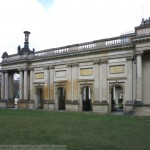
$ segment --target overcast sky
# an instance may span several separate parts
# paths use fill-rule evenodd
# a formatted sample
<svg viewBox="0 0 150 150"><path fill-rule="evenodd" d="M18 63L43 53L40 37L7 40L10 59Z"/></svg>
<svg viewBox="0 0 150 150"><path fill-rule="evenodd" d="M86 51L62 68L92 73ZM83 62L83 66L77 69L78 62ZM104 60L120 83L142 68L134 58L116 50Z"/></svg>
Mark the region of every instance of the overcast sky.
<svg viewBox="0 0 150 150"><path fill-rule="evenodd" d="M24 44L24 36L23 31L30 31L31 33L29 38L30 48L35 48L35 51L43 50L45 49L73 44L111 37L118 36L123 33L134 31L134 27L140 25L142 18L148 19L150 16L150 0L0 0L0 55L1 57L3 52L7 51L8 54L13 54L17 53L17 48L20 44L22 48Z"/></svg>

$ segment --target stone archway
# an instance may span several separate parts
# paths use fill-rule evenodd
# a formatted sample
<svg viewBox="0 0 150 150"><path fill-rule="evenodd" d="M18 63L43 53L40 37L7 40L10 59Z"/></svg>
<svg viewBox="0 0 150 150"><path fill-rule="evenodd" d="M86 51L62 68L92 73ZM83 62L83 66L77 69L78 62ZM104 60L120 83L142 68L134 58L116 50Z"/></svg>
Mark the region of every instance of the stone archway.
<svg viewBox="0 0 150 150"><path fill-rule="evenodd" d="M116 84L112 84L110 87L110 100L111 108L111 112L118 111L123 111L124 109L124 86L123 85L119 83L114 83Z"/></svg>
<svg viewBox="0 0 150 150"><path fill-rule="evenodd" d="M66 92L64 87L59 87L58 90L58 109L61 110L65 110L65 106L66 96Z"/></svg>
<svg viewBox="0 0 150 150"><path fill-rule="evenodd" d="M36 89L35 94L35 109L43 109L43 87L40 86L36 87L35 91Z"/></svg>
<svg viewBox="0 0 150 150"><path fill-rule="evenodd" d="M88 86L84 86L82 89L82 110L85 111L91 111L92 109L92 92L91 87L87 85Z"/></svg>

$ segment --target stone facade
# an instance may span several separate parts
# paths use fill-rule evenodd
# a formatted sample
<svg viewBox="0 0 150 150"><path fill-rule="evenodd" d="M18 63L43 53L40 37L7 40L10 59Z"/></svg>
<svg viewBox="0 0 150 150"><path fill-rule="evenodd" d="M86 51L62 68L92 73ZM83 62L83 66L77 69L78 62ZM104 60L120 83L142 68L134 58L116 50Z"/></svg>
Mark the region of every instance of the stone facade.
<svg viewBox="0 0 150 150"><path fill-rule="evenodd" d="M117 37L104 39L85 43L71 45L57 48L49 49L37 52L29 50L28 44L28 39L26 39L24 48L22 49L18 46L18 54L10 55L6 52L4 53L2 62L1 63L1 76L2 80L1 85L1 96L0 107L9 107L8 103L11 101L11 107L14 99L12 82L14 73L18 73L20 75L19 88L19 95L18 108L39 109L45 109L53 111L55 110L78 111L91 111L101 113L110 113L116 110L123 110L124 113L132 113L136 115L150 115L150 94L149 90L150 86L149 80L150 70L150 21L144 20L143 18L141 25L135 28L135 32L133 33L122 35Z"/></svg>

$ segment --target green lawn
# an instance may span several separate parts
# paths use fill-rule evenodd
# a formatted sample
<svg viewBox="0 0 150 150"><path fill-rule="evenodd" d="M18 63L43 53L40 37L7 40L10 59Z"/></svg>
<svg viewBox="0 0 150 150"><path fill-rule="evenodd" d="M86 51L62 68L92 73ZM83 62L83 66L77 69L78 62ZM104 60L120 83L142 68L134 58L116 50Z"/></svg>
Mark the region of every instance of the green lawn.
<svg viewBox="0 0 150 150"><path fill-rule="evenodd" d="M67 145L67 150L150 150L150 117L141 117L125 116L103 115L92 113L81 113L57 112L26 110L18 110L4 109L0 109L0 145Z"/></svg>

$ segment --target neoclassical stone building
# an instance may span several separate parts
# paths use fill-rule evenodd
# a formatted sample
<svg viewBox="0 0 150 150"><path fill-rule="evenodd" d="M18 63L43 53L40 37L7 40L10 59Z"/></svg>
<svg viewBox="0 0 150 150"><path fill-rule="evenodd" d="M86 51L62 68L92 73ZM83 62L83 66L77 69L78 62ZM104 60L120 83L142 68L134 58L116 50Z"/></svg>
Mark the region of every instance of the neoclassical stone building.
<svg viewBox="0 0 150 150"><path fill-rule="evenodd" d="M1 89L1 96L0 107L14 107L14 100L13 75L17 72L20 76L19 89L19 100L17 104L17 108L41 109L54 110L79 111L89 111L103 113L110 113L113 111L121 110L125 113L129 113L131 112L137 115L150 115L150 36L150 19L146 20L143 19L141 25L135 28L135 33L126 34L116 37L99 40L50 49L48 49L36 52L29 49L29 36L30 32L25 31L25 40L23 49L19 45L17 54L10 55L6 52L3 53L1 65L1 74L2 78Z"/></svg>

